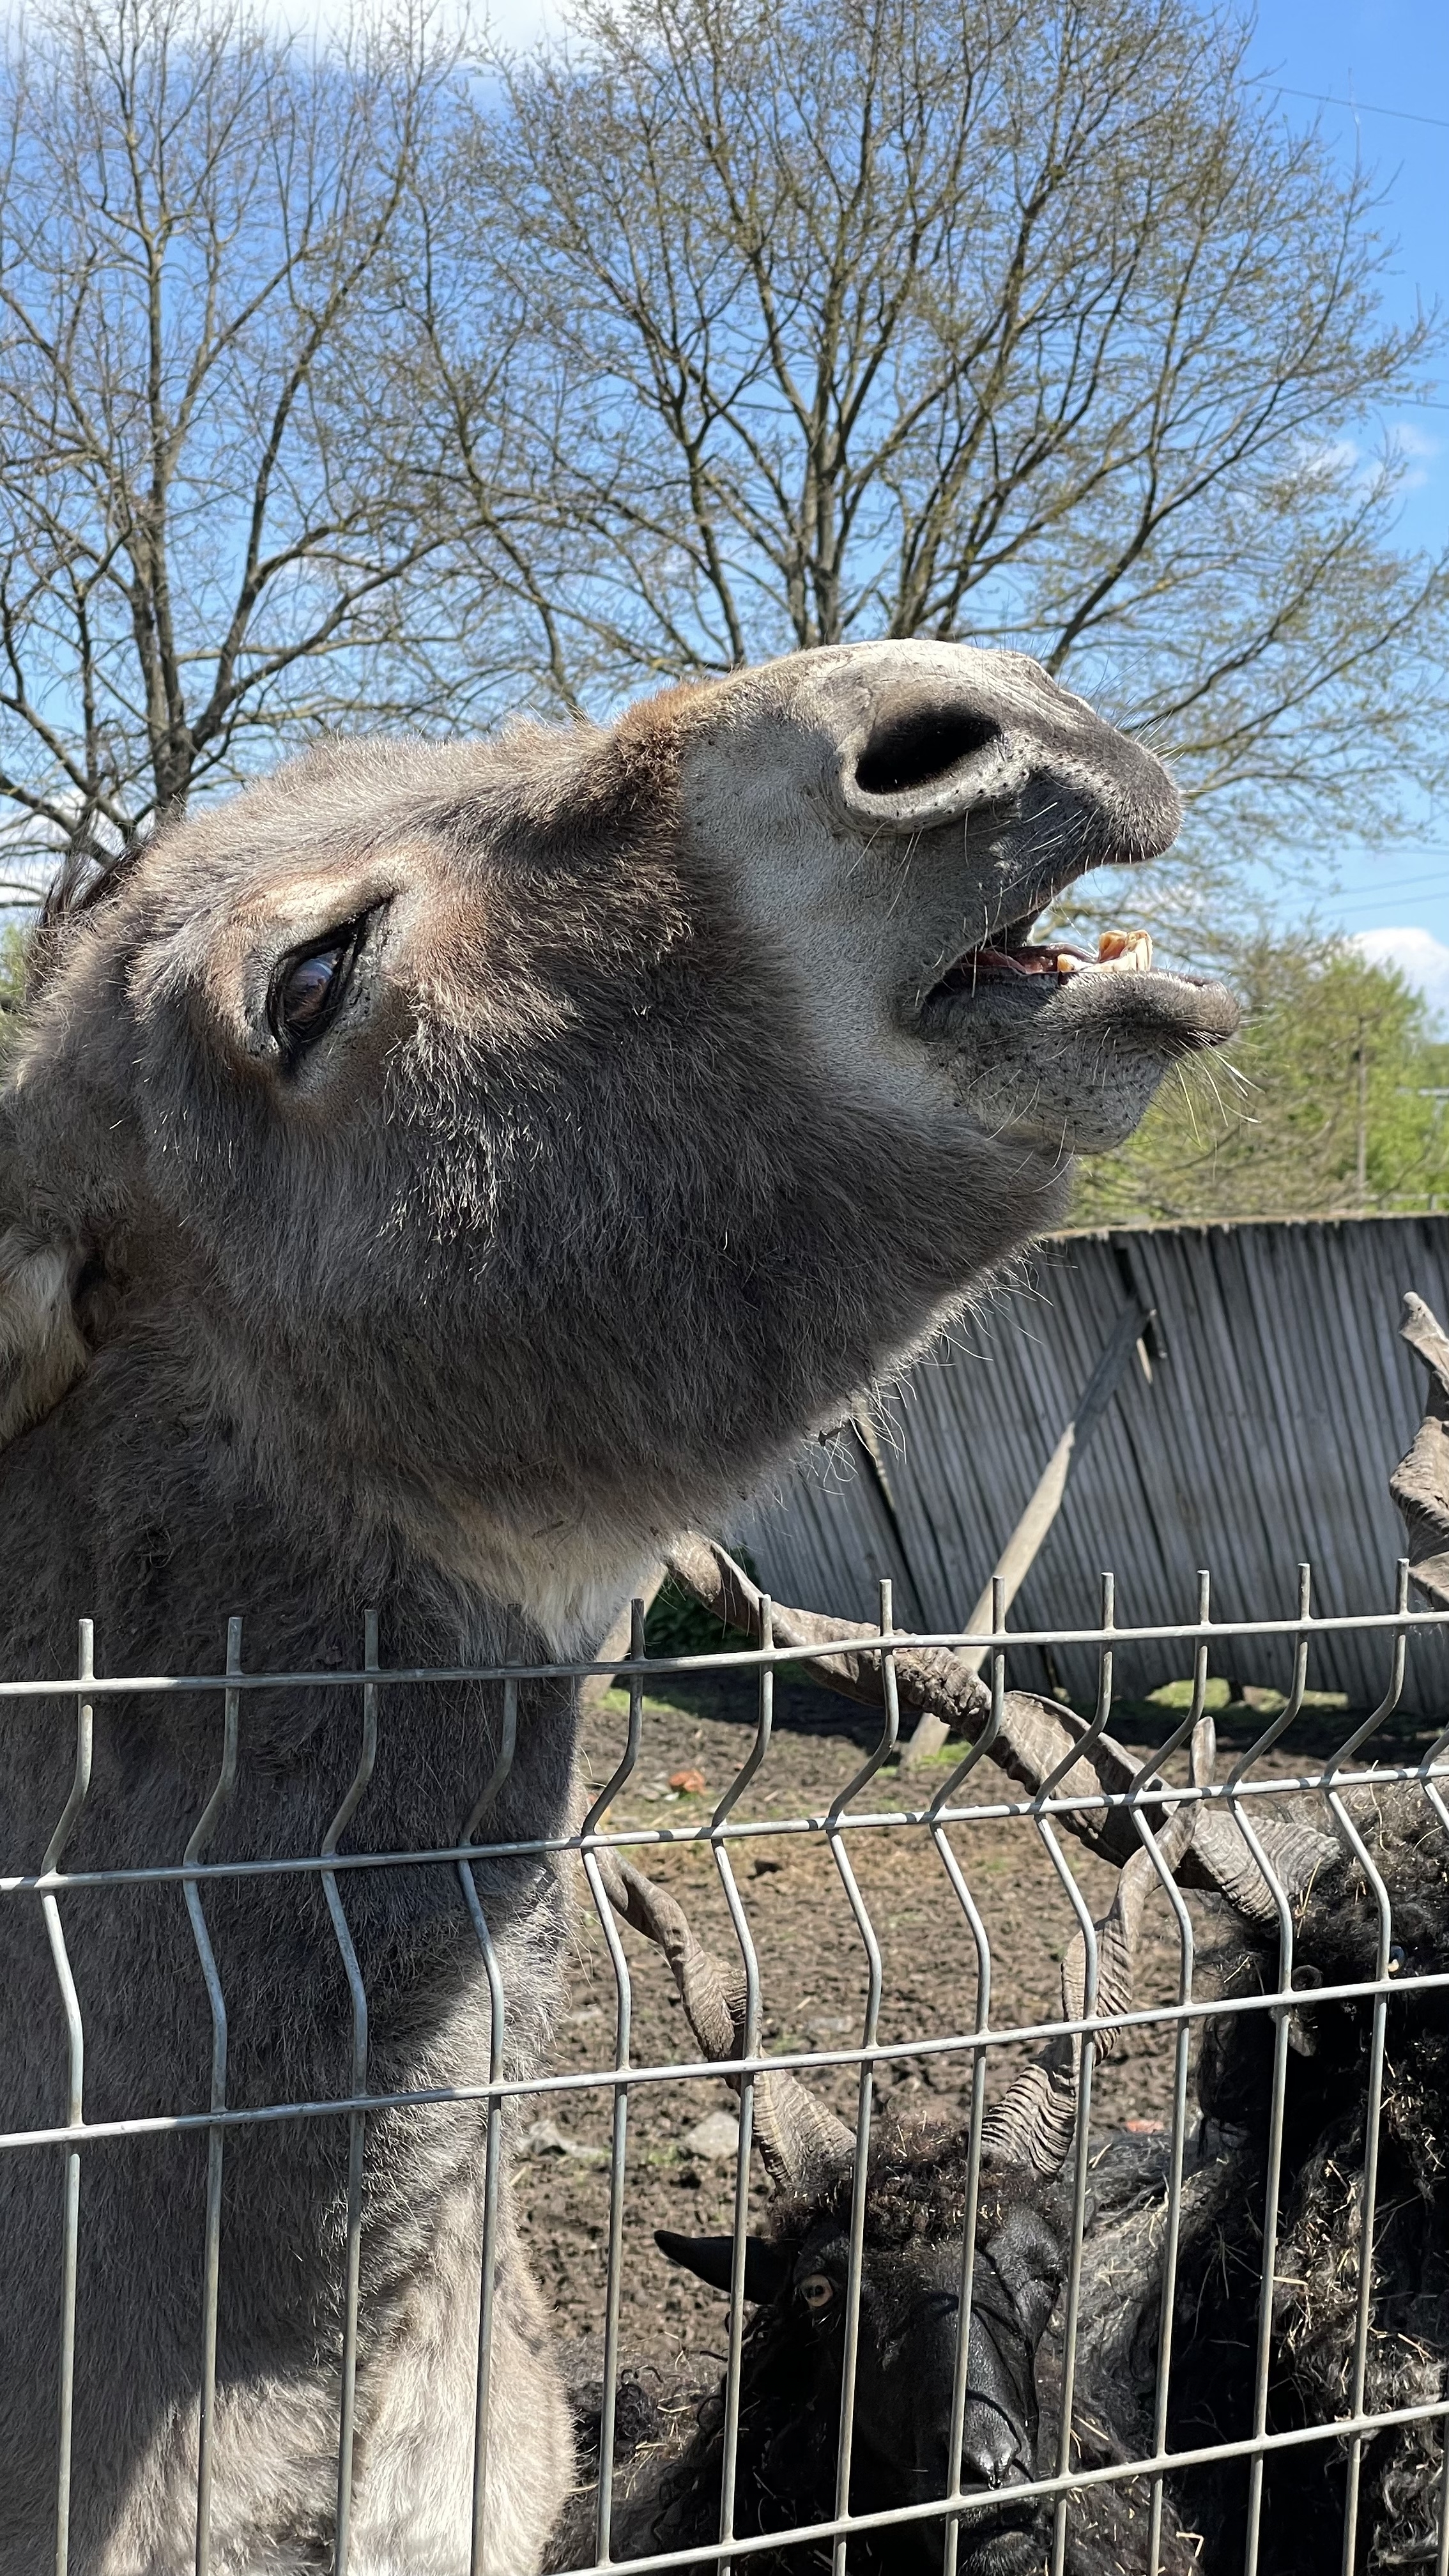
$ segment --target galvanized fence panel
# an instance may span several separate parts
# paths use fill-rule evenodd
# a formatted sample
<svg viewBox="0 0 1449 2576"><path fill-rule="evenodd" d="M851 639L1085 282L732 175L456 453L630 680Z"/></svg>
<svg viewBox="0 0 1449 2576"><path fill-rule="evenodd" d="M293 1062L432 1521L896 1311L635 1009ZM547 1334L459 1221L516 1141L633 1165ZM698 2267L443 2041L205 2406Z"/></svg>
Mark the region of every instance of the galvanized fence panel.
<svg viewBox="0 0 1449 2576"><path fill-rule="evenodd" d="M580 2567L896 2567L910 2534L943 2570L1077 2568L1079 2516L1112 2492L1131 2503L1114 2544L1116 2574L1186 2564L1180 2506L1196 2469L1237 2480L1232 2566L1286 2565L1277 2484L1306 2450L1327 2478L1340 2568L1444 2564L1449 2545L1442 2487L1449 2304L1390 2315L1380 2275L1393 2214L1377 2206L1387 2069L1449 1990L1449 1932L1403 1893L1403 1852L1420 1855L1427 1888L1441 1889L1449 1843L1449 1728L1409 1745L1401 1729L1406 1654L1449 1707L1449 1612L1413 1613L1400 1574L1397 1607L1352 1620L1316 1609L1308 1570L1298 1569L1285 1615L1216 1618L1204 1584L1188 1618L1118 1624L1109 1583L1095 1617L1066 1632L1016 1624L926 1641L984 1655L990 1712L926 1791L886 1794L901 1729L897 1667L923 1640L893 1627L890 1591L877 1593L878 1734L848 1783L819 1811L783 1810L770 1799L774 1681L797 1650L767 1642L712 1658L644 1658L641 1604L617 1713L617 1761L577 1832L519 1844L488 1841L489 1809L515 1758L520 1684L595 1667L492 1668L433 1675L380 1669L371 1621L356 1670L292 1676L244 1672L236 1622L214 1674L113 1679L85 1623L75 1673L0 1684L0 1701L62 1695L74 1712L74 1775L40 1867L0 1878L0 1947L14 1908L41 1908L58 1981L53 2046L66 2069L66 2116L0 2136L0 2156L48 2158L56 2177L56 2295L62 2324L56 2424L56 2568L66 2576L75 2309L86 2266L86 2169L114 2141L193 2137L209 2168L193 2403L200 2435L194 2565L205 2570L218 2500L210 2432L217 2401L218 2274L240 2255L219 2236L220 2180L231 2141L257 2122L334 2123L350 2144L335 2353L337 2508L330 2563L346 2570L362 2379L373 2342L358 2257L369 2121L388 2107L439 2120L462 2103L551 2105L586 2091L611 2104L602 2304L601 2474ZM636 2251L630 2107L653 2087L687 2085L717 2103L723 2053L740 2100L728 2317L711 2420L720 2434L709 2536L622 2552L610 2543L628 2470L613 2468L616 2395L625 2349L620 2287ZM762 2204L750 2152L768 2082L844 2069L854 2090L855 2181L835 2197L845 2246L838 2402L821 2438L833 2463L826 2506L806 2522L762 2528L756 2494L741 2508L734 2464L748 2351L745 2238ZM883 2072L928 2057L960 2069L963 2190L944 2467L881 2494L878 2436L851 2396L878 2357L867 2153L882 2140L875 2091ZM969 2332L989 2251L976 2241L997 2069L1044 2045L1060 2075L1078 2045L1078 2113L1061 2168L1065 2260L1033 2364L1042 2411L1027 2473L997 2485L965 2475L961 2426L979 2394ZM76 1893L131 1890L172 1885L189 1912L212 2035L210 2100L92 2121L84 2113L84 2037L65 1924ZM335 2096L228 2105L225 1991L208 1932L208 1905L243 1869L251 1878L312 1873L324 1891L344 1968L350 2073ZM348 1887L359 1870L453 1869L492 1998L493 2055L471 2081L375 2093L368 2084L368 1993L348 1928ZM1241 2107L1251 2135L1254 2349L1232 2434L1193 2441L1174 2416L1174 2389L1197 2368L1201 2313L1177 2295L1182 2232L1208 2162L1238 2152L1221 2110L1201 2121L1191 2094L1206 2031L1246 2017L1266 2033L1262 2099ZM561 1855L596 1917L615 1993L612 2039L584 2067L506 2074L497 2043L506 2004L473 1865L522 1852ZM1102 2316L1081 2336L1105 2230L1091 2084L1099 2042L1157 2030L1171 2038L1171 2114L1152 2161L1149 2296L1140 2367L1142 2438L1125 2452L1100 2439ZM727 1917L740 1993L736 2046L637 2063L631 2034L637 1931L624 1940L611 1897L619 1861L655 1868L671 1851L707 1853ZM215 1781L176 1860L142 1869L66 1871L66 1846L88 1795L96 1737L130 1698L163 1690L204 1691L217 1709ZM248 1696L300 1684L356 1692L362 1719L357 1773L315 1853L242 1862L207 1858L244 1757ZM860 2027L817 2047L770 2048L746 1859L780 1837L806 1838L829 1856L864 1974ZM1348 2126L1336 2132L1344 2300L1331 2328L1333 2402L1283 2401L1285 2271L1306 2183L1297 2069L1320 2021L1342 2003L1359 2013ZM499 1741L457 1843L419 1854L369 1848L366 1798L381 1727L400 1722L410 1688L435 1679L500 1688ZM907 1836L932 1857L940 1921L967 1925L978 1965L974 1998L944 1999L945 2027L887 2035L881 2017L891 1941L862 1889L867 1846ZM618 1824L670 1687L726 1673L750 1678L756 1715L734 1775L698 1820ZM1014 1825L1046 1855L1076 1982L1059 2013L1012 2024L992 2015L987 1892L995 1836ZM1175 1874L1191 1820L1228 1820L1233 1852L1255 1885L1267 1963L1262 1986L1204 1978ZM1171 1907L1178 1960L1171 1998L1142 2003L1111 1982L1121 1940L1084 1899L1072 1843L1119 1852L1119 1898L1136 1854ZM1316 1939L1312 1879L1290 1879L1284 1831L1309 1819L1353 1865L1372 1930L1358 1973L1304 1973ZM1031 1785L995 1765L1020 1717L1010 1692L1033 1681L1046 1651L1091 1669L1094 1714ZM1084 1760L1109 1740L1124 1667L1139 1675L1155 1660L1191 1686L1163 1741L1137 1764L1085 1783ZM1212 1675L1283 1658L1289 1697L1237 1757L1210 1765L1201 1723ZM1296 1753L1306 1693L1327 1666L1378 1675L1377 1706L1325 1755ZM484 2167L475 2440L488 2443L502 2127L490 2118ZM1388 2343L1418 2334L1419 2395L1389 2404L1375 2375ZM1043 2512L1021 2543L980 2545L1006 2501L1019 2516ZM471 2564L487 2556L487 2493L480 2483ZM1398 1816L1394 1895L1381 1871L1389 1815Z"/></svg>

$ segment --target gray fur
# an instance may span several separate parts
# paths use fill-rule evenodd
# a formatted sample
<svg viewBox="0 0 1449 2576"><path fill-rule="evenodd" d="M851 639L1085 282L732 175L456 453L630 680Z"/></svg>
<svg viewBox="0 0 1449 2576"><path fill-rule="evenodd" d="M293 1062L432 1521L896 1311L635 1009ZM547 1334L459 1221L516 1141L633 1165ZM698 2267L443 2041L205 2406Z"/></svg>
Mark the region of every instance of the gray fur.
<svg viewBox="0 0 1449 2576"><path fill-rule="evenodd" d="M44 936L34 1001L0 1101L1 1671L67 1673L87 1614L103 1674L219 1670L228 1613L242 1612L251 1670L357 1665L367 1606L379 1608L383 1665L441 1665L587 1649L672 1531L723 1510L1061 1208L1070 1135L1131 1120L1185 1031L1215 1035L1214 1002L1165 977L1005 997L986 1110L972 1111L970 999L920 1004L950 958L1096 860L1142 857L1172 836L1177 803L1161 770L1018 657L899 644L808 656L636 710L611 731L518 729L493 745L341 744L165 831ZM233 2132L226 2143L213 2568L278 2575L331 2565L347 2123L334 2117ZM353 2576L460 2576L468 2557L482 2129L476 2109L378 2113L368 2127ZM175 2576L193 2563L205 2135L193 2132L83 2151L71 2561L74 2576ZM69 1892L60 1907L85 2019L90 2119L205 2108L211 2025L180 1887ZM317 1879L217 1886L206 1901L229 2010L234 2105L347 2091L347 1988ZM477 2080L488 2066L488 1999L455 1871L346 1872L342 1892L370 1992L372 2089ZM54 2553L61 2162L53 2149L0 2151L0 2571L32 2576ZM215 1697L99 1694L93 1788L65 1859L76 1870L178 1861L217 1771L221 1715ZM490 2576L530 2576L571 2473L565 2404L505 2201L484 2562ZM314 1853L358 1756L355 1695L304 1689L243 1697L239 1780L210 1857ZM490 1687L383 1688L378 1769L347 1845L391 1851L451 1842L487 1778L500 1712ZM64 2024L37 1900L1 1898L0 2128L64 2117ZM509 2070L541 2065L568 1921L559 1873L533 1858L478 1867L507 1993ZM35 1870L67 1794L74 1728L68 1701L6 1703L0 1759L0 1867ZM905 691L985 712L997 730L944 777L871 801L853 766L887 698ZM574 1711L567 1686L522 1690L519 1760L486 1829L514 1841L568 1828ZM370 928L336 1024L288 1073L267 1020L269 980L288 951L363 913Z"/></svg>

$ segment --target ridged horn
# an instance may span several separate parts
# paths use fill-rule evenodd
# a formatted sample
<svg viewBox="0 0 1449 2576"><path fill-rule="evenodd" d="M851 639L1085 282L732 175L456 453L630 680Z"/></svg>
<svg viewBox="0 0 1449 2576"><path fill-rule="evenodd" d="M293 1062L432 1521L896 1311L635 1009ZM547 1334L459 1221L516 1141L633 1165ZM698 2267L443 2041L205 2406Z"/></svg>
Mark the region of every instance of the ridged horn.
<svg viewBox="0 0 1449 2576"><path fill-rule="evenodd" d="M703 2056L726 2066L743 2054L746 2019L746 1983L742 1964L721 1962L695 1935L683 1909L671 1894L631 1865L601 1851L599 1858L607 1892L619 1915L661 1949L671 1968L686 2016ZM772 2180L785 2191L818 2194L852 2167L854 2135L792 2072L756 2075L753 2091L753 2132ZM738 2091L740 2078L728 2077Z"/></svg>
<svg viewBox="0 0 1449 2576"><path fill-rule="evenodd" d="M1120 1865L1138 1849L1131 1818L1119 1804L1100 1804L1100 1792L1119 1797L1137 1777L1137 1759L1107 1734L1095 1734L1079 1760L1073 1748L1090 1730L1073 1711L1013 1689L1004 1694L1000 1729L991 1743L991 1758L1006 1775L1033 1795L1050 1776L1058 1798L1093 1802L1063 1810L1059 1824L1102 1857ZM811 1680L860 1704L880 1708L884 1698L880 1653L872 1650L877 1631L861 1623L814 1613L773 1601L772 1632L774 1645L795 1649ZM901 1709L934 1715L972 1744L987 1731L993 1697L970 1652L906 1643L894 1649L892 1659ZM668 1560L670 1574L701 1604L757 1646L761 1635L759 1589L719 1543L691 1532L673 1544Z"/></svg>
<svg viewBox="0 0 1449 2576"><path fill-rule="evenodd" d="M1137 1759L1108 1733L1095 1734L1080 1759L1072 1762L1073 1746L1088 1730L1074 1712L1020 1691L1007 1691L991 1755L998 1768L1033 1795L1050 1776L1062 1801L1105 1791L1114 1803L1062 1809L1057 1823L1104 1859L1127 1865L1139 1849L1130 1813L1118 1801L1138 1776ZM1431 1594L1439 1581L1449 1605L1449 1559L1426 1552L1437 1546L1449 1549L1449 1345L1420 1299L1407 1298L1405 1336L1440 1378L1444 1421L1431 1410L1414 1450L1396 1473L1393 1490L1407 1516L1412 1504L1404 1478L1411 1465L1420 1471L1412 1502L1422 1513L1413 1579ZM774 1644L796 1649L812 1680L860 1704L882 1705L881 1657L870 1650L875 1631L866 1625L772 1602ZM900 1706L938 1716L970 1742L980 1739L991 1713L991 1695L966 1652L904 1645L893 1651ZM1210 1807L1202 1812L1182 1870L1183 1885L1221 1893L1247 1919L1270 1928L1278 1920L1273 1895L1232 1815ZM729 1626L759 1644L760 1593L747 1574L717 1542L691 1532L671 1548L668 1569L680 1585ZM1255 1829L1272 1866L1290 1895L1300 1892L1340 1847L1311 1828L1267 1820ZM1427 1457L1430 1431L1442 1434L1441 1449Z"/></svg>
<svg viewBox="0 0 1449 2576"><path fill-rule="evenodd" d="M1272 1889L1233 1814L1211 1809L1201 1815L1192 1847L1190 1867L1183 1871L1183 1883L1217 1892L1247 1921L1268 1931L1278 1928L1278 1910ZM1342 1860L1341 1846L1334 1838L1302 1822L1255 1816L1252 1828L1268 1865L1290 1904L1303 1895L1324 1869Z"/></svg>
<svg viewBox="0 0 1449 2576"><path fill-rule="evenodd" d="M1392 1474L1390 1490L1407 1526L1411 1579L1434 1607L1449 1608L1449 1341L1432 1310L1411 1291L1404 1296L1400 1336L1428 1368L1430 1379L1424 1418L1411 1448Z"/></svg>
<svg viewBox="0 0 1449 2576"><path fill-rule="evenodd" d="M986 2114L982 2127L982 2158L984 2164L1051 2177L1060 2172L1072 2149L1076 2132L1081 2084L1083 2035L1065 2031L1049 2039L1018 2075L1001 2103ZM1140 1847L1121 1869L1111 1906L1096 1926L1098 1970L1094 2011L1105 2016L1124 2013L1132 2007L1135 1957L1144 1903L1160 1879L1150 1853ZM1175 1874L1200 1826L1201 1802L1194 1800L1174 1808L1155 1833L1157 1852L1168 1871ZM1079 1931L1063 1959L1061 1981L1063 2021L1080 2020L1086 2012L1086 1937ZM1214 1734L1211 1718L1203 1718L1194 1730L1191 1753L1191 1783L1200 1788L1212 1779ZM1091 2035L1094 2063L1112 2055L1119 2035L1109 2030Z"/></svg>

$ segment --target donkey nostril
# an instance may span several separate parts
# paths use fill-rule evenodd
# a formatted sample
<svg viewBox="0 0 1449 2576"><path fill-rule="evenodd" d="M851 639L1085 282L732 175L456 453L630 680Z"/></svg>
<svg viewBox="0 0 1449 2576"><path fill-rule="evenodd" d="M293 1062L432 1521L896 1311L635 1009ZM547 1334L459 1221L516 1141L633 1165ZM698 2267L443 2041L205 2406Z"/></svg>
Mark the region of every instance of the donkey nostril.
<svg viewBox="0 0 1449 2576"><path fill-rule="evenodd" d="M865 794L882 796L926 786L999 737L1000 727L992 720L960 708L930 703L888 713L879 718L856 765L856 783Z"/></svg>

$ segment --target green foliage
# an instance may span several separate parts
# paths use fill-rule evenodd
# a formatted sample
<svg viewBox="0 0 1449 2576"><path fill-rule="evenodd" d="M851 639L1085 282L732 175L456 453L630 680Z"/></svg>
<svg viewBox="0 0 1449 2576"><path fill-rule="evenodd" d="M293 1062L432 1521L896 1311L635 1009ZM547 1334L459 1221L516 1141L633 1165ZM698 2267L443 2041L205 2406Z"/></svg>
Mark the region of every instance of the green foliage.
<svg viewBox="0 0 1449 2576"><path fill-rule="evenodd" d="M714 1654L747 1642L706 1609L671 1578L666 1579L649 1610L646 1626L645 1649L650 1656L684 1656ZM757 1580L757 1570L747 1550L736 1548L731 1551L752 1580Z"/></svg>
<svg viewBox="0 0 1449 2576"><path fill-rule="evenodd" d="M24 933L11 921L0 932L0 1051L15 1031L24 998L26 977L26 950Z"/></svg>
<svg viewBox="0 0 1449 2576"><path fill-rule="evenodd" d="M742 1642L719 1620L670 1578L661 1588L648 1613L645 1642L647 1654L664 1657L717 1654L729 1644Z"/></svg>
<svg viewBox="0 0 1449 2576"><path fill-rule="evenodd" d="M1218 961L1244 1004L1244 1029L1228 1050L1183 1066L1123 1149L1082 1166L1073 1214L1078 1224L1421 1210L1449 1207L1449 1100L1433 1096L1449 1089L1449 1046L1433 1037L1427 1008L1395 970L1369 963L1344 943L1308 938L1287 944L1258 937Z"/></svg>

